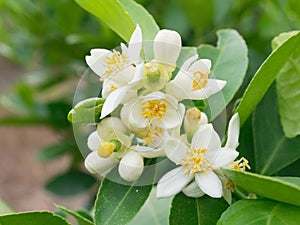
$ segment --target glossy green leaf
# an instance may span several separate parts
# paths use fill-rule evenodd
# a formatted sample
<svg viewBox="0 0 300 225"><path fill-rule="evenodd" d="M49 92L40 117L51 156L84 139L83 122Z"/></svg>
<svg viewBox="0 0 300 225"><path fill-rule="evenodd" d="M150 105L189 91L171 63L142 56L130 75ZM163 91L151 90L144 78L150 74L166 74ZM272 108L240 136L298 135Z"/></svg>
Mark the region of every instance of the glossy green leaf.
<svg viewBox="0 0 300 225"><path fill-rule="evenodd" d="M105 100L101 98L90 98L82 101L76 104L73 109L69 112L68 117L68 119L71 123L76 124L91 124L98 123L100 120L101 111Z"/></svg>
<svg viewBox="0 0 300 225"><path fill-rule="evenodd" d="M242 125L255 108L269 88L275 79L287 62L292 58L294 54L294 50L298 48L300 44L300 33L293 36L286 41L281 45L274 51L272 53L265 61L257 71L245 92L236 110L240 116L240 121Z"/></svg>
<svg viewBox="0 0 300 225"><path fill-rule="evenodd" d="M144 40L151 40L159 29L152 16L140 5L132 0L76 0L77 3L83 8L96 16L105 23L121 37L127 42L128 42L135 28L135 24L139 24L143 30Z"/></svg>
<svg viewBox="0 0 300 225"><path fill-rule="evenodd" d="M264 200L261 199L257 200L241 200L235 203L228 208L222 215L217 225L239 225L243 224L260 225L298 225L300 220L300 207L269 200Z"/></svg>
<svg viewBox="0 0 300 225"><path fill-rule="evenodd" d="M212 46L208 45L204 45L199 47L198 52L200 58L207 58L212 60L212 67L210 77L211 77L227 81L226 85L222 91L208 98L208 102L206 112L212 121L217 115L219 115L229 102L230 102L241 85L245 75L248 64L247 51L247 47L243 39L236 30L225 29L217 32L218 38L218 42L217 47Z"/></svg>
<svg viewBox="0 0 300 225"><path fill-rule="evenodd" d="M47 190L57 195L64 196L70 196L75 195L87 190L93 186L96 182L96 179L90 175L79 171L71 171L64 174L58 176L54 178L47 183L45 187Z"/></svg>
<svg viewBox="0 0 300 225"><path fill-rule="evenodd" d="M70 210L62 206L57 205L55 206L64 212L74 217L79 224L82 225L94 225L94 223L82 216L76 212Z"/></svg>
<svg viewBox="0 0 300 225"><path fill-rule="evenodd" d="M159 30L159 28L151 14L149 14L145 8L141 5L137 3L133 0L119 0L120 2L129 14L129 15L134 23L139 25L141 27L143 36L143 40L153 40L156 34Z"/></svg>
<svg viewBox="0 0 300 225"><path fill-rule="evenodd" d="M293 53L285 64L276 78L279 109L281 121L285 135L290 138L292 138L300 134L300 46L295 47ZM296 35L300 32L291 32L284 35L284 34L274 39L275 44L276 43L284 41L283 37L287 39L295 35Z"/></svg>
<svg viewBox="0 0 300 225"><path fill-rule="evenodd" d="M0 215L14 213L14 210L5 202L1 199L0 200Z"/></svg>
<svg viewBox="0 0 300 225"><path fill-rule="evenodd" d="M128 225L167 225L168 221L172 198L168 198L158 199L156 196L156 188L153 188L151 192L149 197L139 212L134 218L131 222L128 223Z"/></svg>
<svg viewBox="0 0 300 225"><path fill-rule="evenodd" d="M28 212L24 213L12 214L1 216L0 217L0 224L3 225L54 225L71 225L66 220L61 217L49 212L41 211L43 212Z"/></svg>
<svg viewBox="0 0 300 225"><path fill-rule="evenodd" d="M285 32L280 34L274 38L273 37L272 44L272 49L274 50L281 45L291 37L297 34L298 33L300 32L298 31L291 31L289 32Z"/></svg>
<svg viewBox="0 0 300 225"><path fill-rule="evenodd" d="M171 211L169 219L169 224L172 225L186 224L193 225L215 225L221 215L226 209L228 205L224 199L212 198L206 195L202 197L198 198L190 198L185 196L182 192L174 197L172 204Z"/></svg>
<svg viewBox="0 0 300 225"><path fill-rule="evenodd" d="M235 183L239 186L250 192L269 198L275 200L300 206L300 178L294 177L287 178L281 177L273 177L265 176L253 173L227 169L223 169L223 172Z"/></svg>
<svg viewBox="0 0 300 225"><path fill-rule="evenodd" d="M300 136L292 139L286 137L282 129L279 116L278 110L278 106L276 94L275 85L273 85L269 90L255 110L253 122L254 148L255 154L255 162L256 166L255 171L260 174L271 175L291 164L300 158Z"/></svg>
<svg viewBox="0 0 300 225"><path fill-rule="evenodd" d="M97 198L95 204L95 225L114 225L125 224L129 222L136 215L143 205L147 199L152 188L152 185L144 186L124 185L113 182L107 179L104 179L98 193Z"/></svg>

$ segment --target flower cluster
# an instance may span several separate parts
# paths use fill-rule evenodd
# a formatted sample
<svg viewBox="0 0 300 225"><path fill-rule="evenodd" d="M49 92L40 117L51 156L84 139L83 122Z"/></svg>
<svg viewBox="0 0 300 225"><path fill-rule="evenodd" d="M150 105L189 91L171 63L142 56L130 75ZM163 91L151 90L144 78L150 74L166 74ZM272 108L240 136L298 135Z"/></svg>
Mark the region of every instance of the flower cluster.
<svg viewBox="0 0 300 225"><path fill-rule="evenodd" d="M210 78L211 61L207 59L199 59L197 54L185 60L180 69L176 71L177 63L182 47L180 35L176 31L166 30L159 30L153 42L153 57L150 61L144 59L145 52L142 40L142 32L138 24L130 39L128 46L121 44L121 51L101 49L92 49L89 56L86 56L86 61L89 66L100 78L103 85L101 94L104 101L99 122L96 130L89 135L87 143L91 151L85 159L85 166L92 173L104 175L117 165L119 174L123 179L130 182L139 179L144 169L144 158L167 157L178 166L164 175L157 184L157 197L169 197L182 191L187 195L193 197L199 197L205 194L218 198L226 195L229 189L225 189L227 180L220 170L221 167L231 167L237 169L244 169L249 165L244 161L234 161L238 154L236 150L238 144L239 128L239 118L236 113L229 122L227 144L221 148L221 141L212 124L208 123L207 116L196 107L189 107L183 104L183 100L203 100L218 92L226 85L226 81Z"/></svg>

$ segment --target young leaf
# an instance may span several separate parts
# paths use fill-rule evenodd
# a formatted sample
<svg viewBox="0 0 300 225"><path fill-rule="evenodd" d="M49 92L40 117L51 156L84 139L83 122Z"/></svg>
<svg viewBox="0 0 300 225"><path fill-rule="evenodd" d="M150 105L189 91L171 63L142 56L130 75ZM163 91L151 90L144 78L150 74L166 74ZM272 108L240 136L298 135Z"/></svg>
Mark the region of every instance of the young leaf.
<svg viewBox="0 0 300 225"><path fill-rule="evenodd" d="M45 188L49 191L57 195L64 196L70 196L78 194L89 189L93 185L95 184L96 180L95 178L88 174L80 172L81 171L71 171L64 174L58 176L49 181L46 185Z"/></svg>
<svg viewBox="0 0 300 225"><path fill-rule="evenodd" d="M95 204L95 225L113 225L126 224L136 215L147 199L151 190L152 185L144 186L136 186L135 187L133 183L131 186L115 183L107 179L104 179L98 193L97 198Z"/></svg>
<svg viewBox="0 0 300 225"><path fill-rule="evenodd" d="M56 205L57 208L70 215L73 216L80 225L94 225L94 223L89 220L85 218L79 214L66 208L62 206Z"/></svg>
<svg viewBox="0 0 300 225"><path fill-rule="evenodd" d="M12 213L14 213L14 210L5 202L1 199L0 200L0 215Z"/></svg>
<svg viewBox="0 0 300 225"><path fill-rule="evenodd" d="M218 79L228 81L222 91L208 98L208 106L206 112L212 121L217 115L219 115L229 102L230 102L241 85L245 75L248 64L247 47L243 38L239 35L237 31L228 29L224 29L217 32L218 38L218 42L217 47L212 46L208 45L203 45L199 47L198 52L200 58L206 58L212 60L212 67L210 77L216 78Z"/></svg>
<svg viewBox="0 0 300 225"><path fill-rule="evenodd" d="M260 175L253 173L227 169L223 169L223 171L234 183L248 191L271 199L280 201L300 206L300 178L295 177L291 177L287 179L283 177L284 178L278 177L271 177Z"/></svg>
<svg viewBox="0 0 300 225"><path fill-rule="evenodd" d="M269 200L257 199L259 200L241 200L235 203L228 208L222 215L217 224L218 225L237 225L246 224L261 225L265 224L288 225L295 225L299 224L300 218L300 207Z"/></svg>
<svg viewBox="0 0 300 225"><path fill-rule="evenodd" d="M142 6L138 4L131 0L76 0L77 3L83 8L96 16L105 23L113 30L122 38L127 42L130 40L131 35L135 28L136 24L140 25L142 29L144 37L143 36L144 40L151 40L158 31L158 27L153 18Z"/></svg>
<svg viewBox="0 0 300 225"><path fill-rule="evenodd" d="M300 46L298 45L293 51L293 53L288 60L284 65L280 71L276 79L277 89L278 101L281 123L283 127L284 132L287 137L292 138L300 134L300 100L300 74L299 76L300 68ZM284 37L288 39L293 36L298 34L300 32L290 32L288 37ZM279 41L284 41L282 36L280 36L272 42L278 43ZM277 39L281 37L280 40Z"/></svg>
<svg viewBox="0 0 300 225"><path fill-rule="evenodd" d="M215 225L221 215L226 209L228 205L224 199L211 198L211 197L205 195L205 196L198 198L190 198L185 196L182 192L174 197L172 204L169 220L170 225L188 224L191 225Z"/></svg>
<svg viewBox="0 0 300 225"><path fill-rule="evenodd" d="M49 212L41 211L43 212L29 212L13 214L6 215L0 216L0 224L7 225L42 225L46 224L57 225L71 225L71 224L61 217Z"/></svg>
<svg viewBox="0 0 300 225"><path fill-rule="evenodd" d="M239 113L241 125L245 122L248 117L252 112L260 101L284 66L291 60L294 55L294 50L298 48L300 44L300 32L290 38L281 45L275 50L272 53L265 61L255 74L253 78L245 92L241 100L241 101L236 110Z"/></svg>
<svg viewBox="0 0 300 225"><path fill-rule="evenodd" d="M298 137L291 139L285 136L281 126L278 111L278 107L275 87L273 84L261 102L257 107L254 114L253 125L254 144L256 167L255 172L262 174L269 175L273 174L278 171L291 164L300 158L300 137Z"/></svg>

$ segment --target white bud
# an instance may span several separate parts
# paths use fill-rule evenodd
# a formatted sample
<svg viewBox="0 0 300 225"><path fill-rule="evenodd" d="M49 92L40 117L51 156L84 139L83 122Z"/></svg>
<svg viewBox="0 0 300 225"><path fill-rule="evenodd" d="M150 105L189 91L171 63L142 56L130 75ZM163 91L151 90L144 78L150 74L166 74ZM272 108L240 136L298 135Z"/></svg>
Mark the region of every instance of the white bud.
<svg viewBox="0 0 300 225"><path fill-rule="evenodd" d="M154 51L154 57L157 62L166 64L170 66L175 66L176 62L181 50L181 38L179 34L175 31L167 30L160 30L157 34L154 40L154 47L153 45Z"/></svg>
<svg viewBox="0 0 300 225"><path fill-rule="evenodd" d="M104 158L99 157L97 151L93 151L86 157L85 161L85 165L86 169L90 172L94 174L101 174L108 171L114 167L118 162L119 161L112 157Z"/></svg>
<svg viewBox="0 0 300 225"><path fill-rule="evenodd" d="M129 151L121 160L119 166L119 173L122 178L127 181L131 182L136 180L140 177L142 173L144 168L144 164L143 159L139 153L133 151Z"/></svg>

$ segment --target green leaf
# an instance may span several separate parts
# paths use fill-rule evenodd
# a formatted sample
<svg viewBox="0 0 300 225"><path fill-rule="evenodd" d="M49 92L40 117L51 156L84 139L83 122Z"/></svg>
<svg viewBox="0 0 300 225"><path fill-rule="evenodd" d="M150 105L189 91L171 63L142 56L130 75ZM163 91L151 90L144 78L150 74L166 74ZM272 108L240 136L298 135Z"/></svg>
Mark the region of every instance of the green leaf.
<svg viewBox="0 0 300 225"><path fill-rule="evenodd" d="M278 110L278 106L275 87L273 84L261 102L257 107L254 114L253 125L255 160L256 167L255 171L260 174L271 175L291 164L300 158L300 137L298 137L291 139L285 136L281 126L280 121Z"/></svg>
<svg viewBox="0 0 300 225"><path fill-rule="evenodd" d="M292 138L300 134L300 88L300 45L294 48L293 53L285 64L282 68L278 75L276 79L279 109L281 121L285 135L290 138ZM292 32L288 33L290 37L298 34L300 32ZM282 42L282 36L280 36L274 41L278 42L278 38L281 37Z"/></svg>
<svg viewBox="0 0 300 225"><path fill-rule="evenodd" d="M153 18L142 6L135 2L131 0L76 0L77 3L83 8L96 16L105 23L121 37L127 42L128 42L135 28L135 24L139 24L143 30L144 40L152 40L155 35L159 29Z"/></svg>
<svg viewBox="0 0 300 225"><path fill-rule="evenodd" d="M58 157L67 152L74 150L76 147L72 144L64 141L44 148L40 151L39 151L37 155L37 159L41 161L47 161L52 160Z"/></svg>
<svg viewBox="0 0 300 225"><path fill-rule="evenodd" d="M241 125L245 122L248 117L252 112L260 101L284 66L285 66L294 55L294 50L298 48L300 44L300 33L293 36L286 41L281 45L274 51L272 53L265 61L258 70L247 88L236 110L239 113Z"/></svg>
<svg viewBox="0 0 300 225"><path fill-rule="evenodd" d="M197 225L215 225L218 220L223 212L228 206L227 202L223 199L212 198L206 195L202 197L198 198L190 198L181 193L174 197L171 210L169 221L170 225L178 225L182 224Z"/></svg>
<svg viewBox="0 0 300 225"><path fill-rule="evenodd" d="M233 98L235 94L241 85L245 75L248 63L247 51L247 47L243 38L239 35L237 31L229 29L225 29L217 31L218 38L218 42L217 47L212 46L208 45L203 45L199 47L198 52L200 58L207 58L213 61L212 62L211 77L227 81L226 85L222 91L208 98L208 103L207 107L206 112L212 121L217 115L219 115L226 106Z"/></svg>
<svg viewBox="0 0 300 225"><path fill-rule="evenodd" d="M14 213L14 210L5 202L1 199L0 200L0 215Z"/></svg>
<svg viewBox="0 0 300 225"><path fill-rule="evenodd" d="M77 213L66 208L62 206L58 205L55 206L64 212L74 217L79 224L82 225L94 225L94 223Z"/></svg>
<svg viewBox="0 0 300 225"><path fill-rule="evenodd" d="M95 225L112 225L127 224L136 215L147 199L153 185L144 186L124 185L113 182L107 179L104 179L98 193L97 198L95 204Z"/></svg>
<svg viewBox="0 0 300 225"><path fill-rule="evenodd" d="M235 203L228 208L222 215L217 224L218 225L239 225L243 224L260 225L270 224L277 225L295 225L299 224L300 218L300 207L269 200L264 200L241 200Z"/></svg>
<svg viewBox="0 0 300 225"><path fill-rule="evenodd" d="M260 175L253 173L234 170L228 169L222 169L225 174L236 184L246 190L271 199L300 206L300 188L299 181L300 183L300 178L294 177L287 178L281 177L272 177Z"/></svg>
<svg viewBox="0 0 300 225"><path fill-rule="evenodd" d="M96 182L96 179L90 175L79 171L70 171L66 173L58 176L49 181L46 185L45 188L49 191L57 195L64 196L70 196L75 195L87 190L93 186Z"/></svg>
<svg viewBox="0 0 300 225"><path fill-rule="evenodd" d="M129 15L134 23L139 25L141 27L143 35L143 40L154 40L154 38L156 34L159 30L159 28L151 14L149 14L145 8L141 5L132 0L119 0L120 2L129 14Z"/></svg>
<svg viewBox="0 0 300 225"><path fill-rule="evenodd" d="M101 111L105 100L101 98L90 98L82 101L76 104L73 109L69 112L68 117L68 119L71 123L76 124L91 124L98 123L100 120Z"/></svg>
<svg viewBox="0 0 300 225"><path fill-rule="evenodd" d="M3 225L54 225L71 225L66 220L61 217L49 212L27 212L25 213L12 214L1 216L0 217L0 224Z"/></svg>
<svg viewBox="0 0 300 225"><path fill-rule="evenodd" d="M272 44L272 49L274 50L281 45L291 37L299 33L299 31L292 31L288 32L285 32L280 34L274 38L273 37Z"/></svg>
<svg viewBox="0 0 300 225"><path fill-rule="evenodd" d="M128 223L128 225L167 225L168 223L169 211L170 211L171 203L172 198L168 198L158 199L156 196L156 188L153 188L151 192L149 197L139 212L134 218L131 222Z"/></svg>

